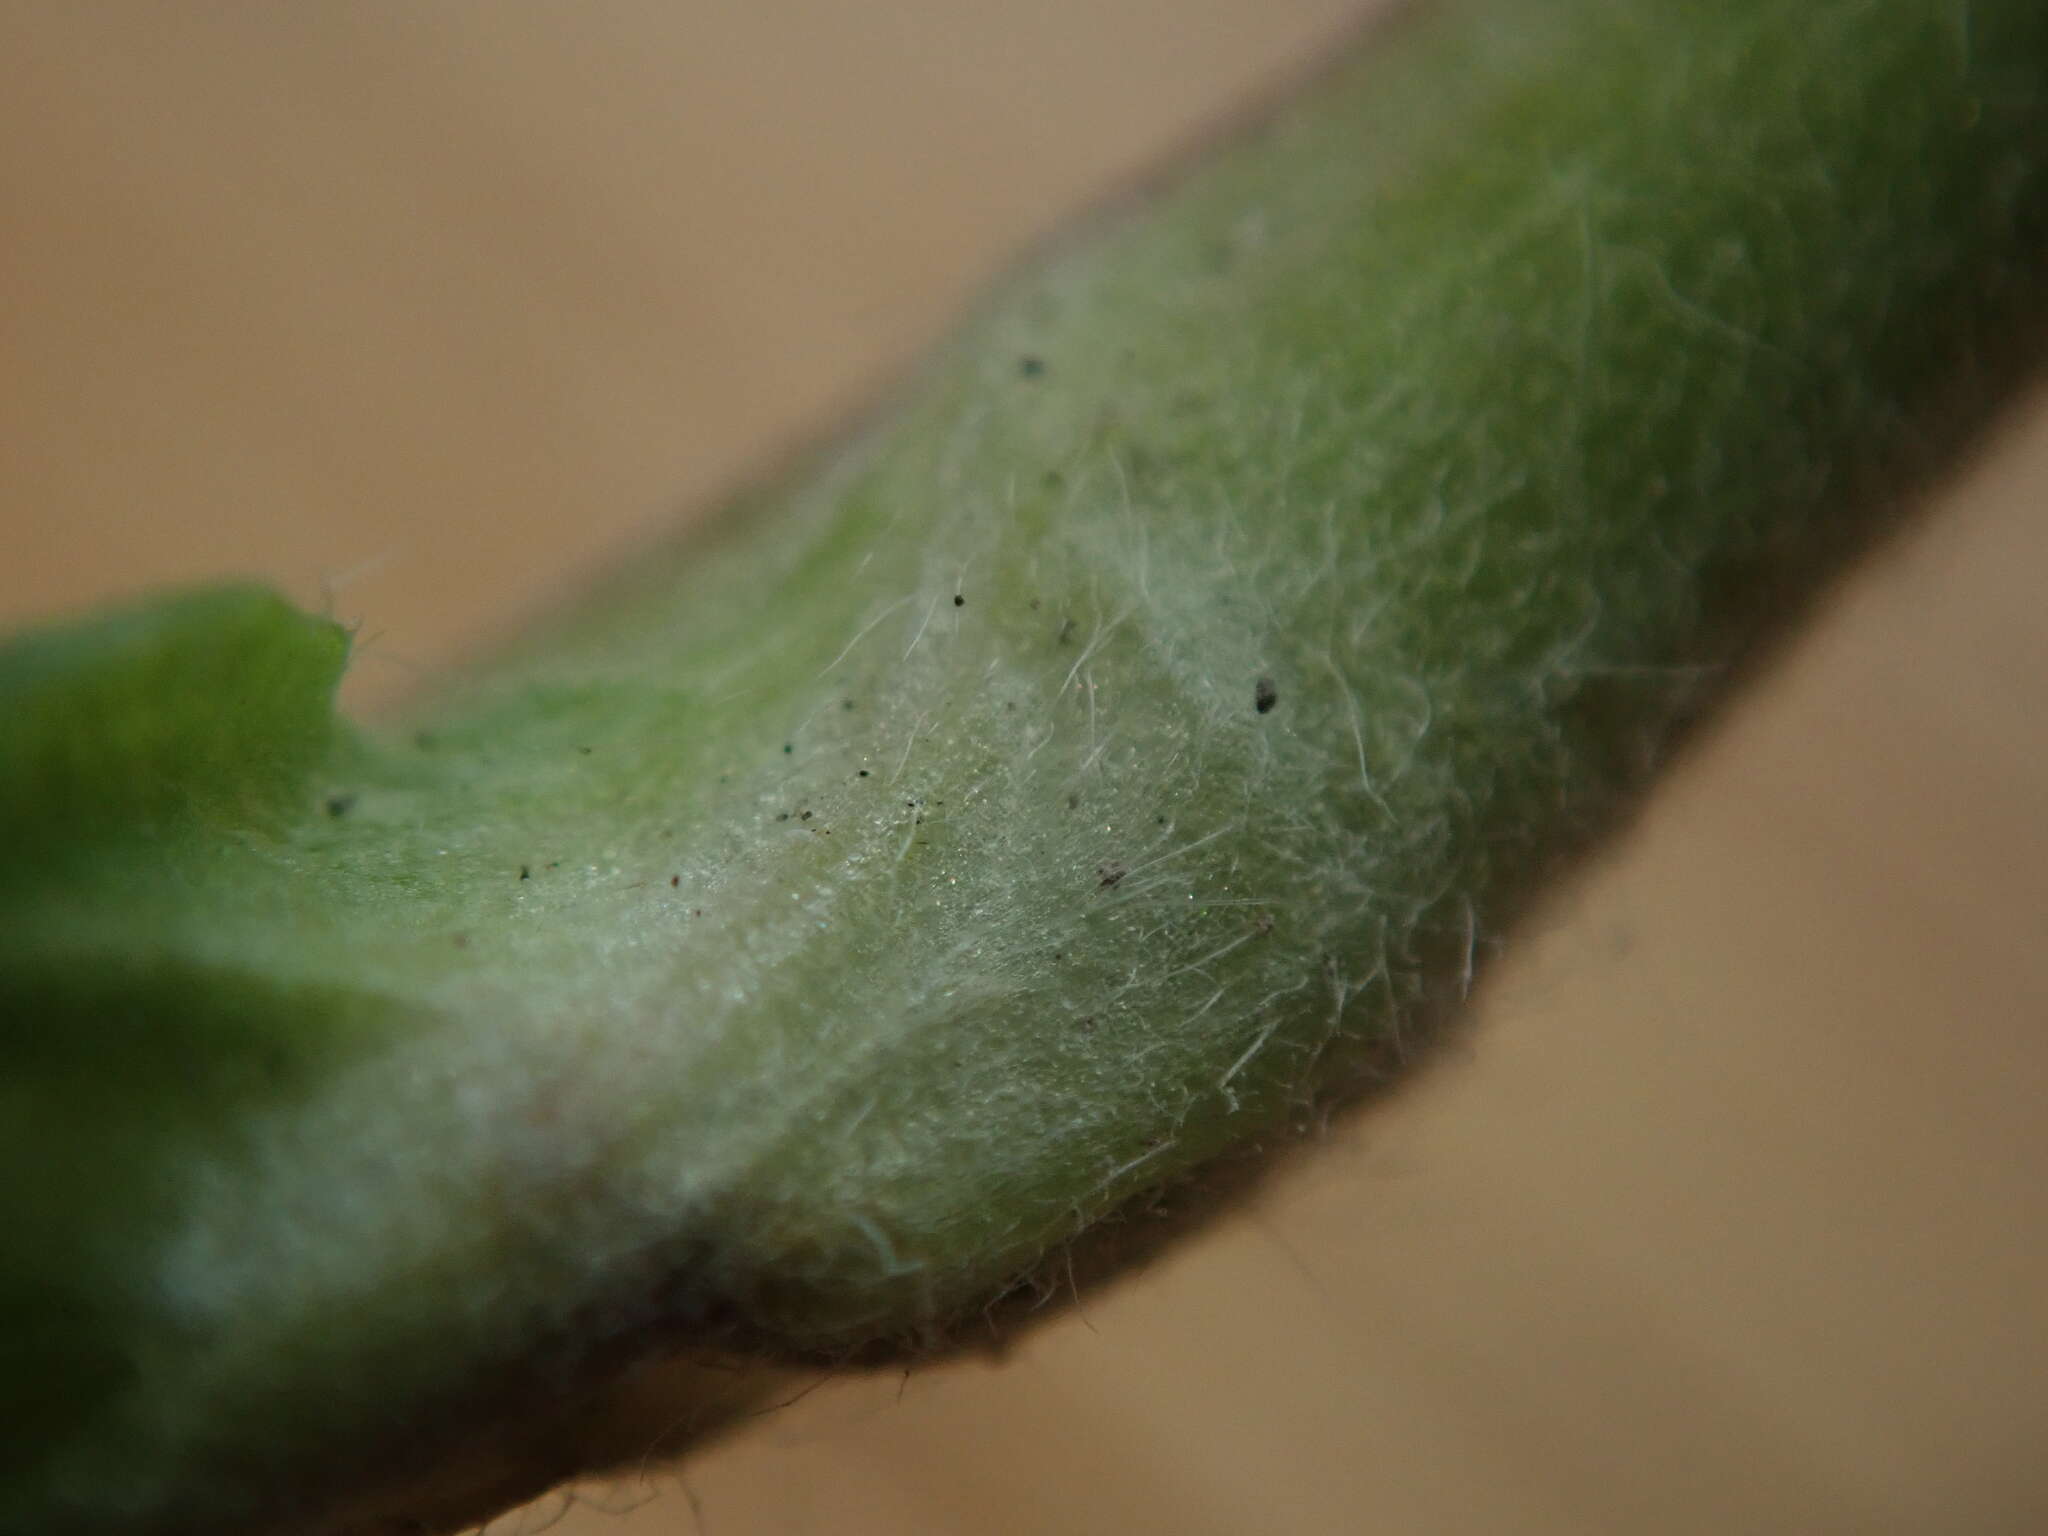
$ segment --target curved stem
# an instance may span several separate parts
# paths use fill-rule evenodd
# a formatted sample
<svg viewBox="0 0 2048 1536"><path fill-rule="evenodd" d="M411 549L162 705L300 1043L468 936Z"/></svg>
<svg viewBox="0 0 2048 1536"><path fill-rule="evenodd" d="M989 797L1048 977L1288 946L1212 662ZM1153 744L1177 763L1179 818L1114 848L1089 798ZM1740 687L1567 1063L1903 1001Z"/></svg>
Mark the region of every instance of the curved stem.
<svg viewBox="0 0 2048 1536"><path fill-rule="evenodd" d="M1569 4L1446 9L1401 34L1151 205L1017 280L883 427L598 596L388 741L331 726L337 633L250 592L211 593L8 650L0 962L13 1161L52 1172L8 1194L6 1406L2 1523L47 1531L253 1527L309 1511L389 1424L468 1415L491 1382L583 1381L641 1337L785 1360L942 1338L1110 1214L1393 1070L1535 882L1622 808L1715 686L1912 475L1956 442L2026 357L2043 296L2048 13L2030 2Z"/></svg>

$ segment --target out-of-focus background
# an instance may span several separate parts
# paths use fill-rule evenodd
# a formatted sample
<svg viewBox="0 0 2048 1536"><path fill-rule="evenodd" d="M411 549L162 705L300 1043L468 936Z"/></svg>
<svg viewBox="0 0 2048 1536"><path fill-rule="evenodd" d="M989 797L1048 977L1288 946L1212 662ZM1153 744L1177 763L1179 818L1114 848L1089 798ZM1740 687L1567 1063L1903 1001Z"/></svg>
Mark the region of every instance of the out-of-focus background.
<svg viewBox="0 0 2048 1536"><path fill-rule="evenodd" d="M2018 1532L2048 1529L2048 688L2048 403L2025 403L1899 546L1861 571L1668 780L1638 825L1521 931L1487 974L1464 1045L1398 1096L1340 1125L1260 1202L992 1362L830 1383L699 1458L509 1516L491 1529L596 1533L963 1533ZM373 709L869 396L1023 243L1356 28L1361 0L1040 0L1037 4L426 0L0 6L0 626L176 580L253 572L364 627L352 703Z"/></svg>

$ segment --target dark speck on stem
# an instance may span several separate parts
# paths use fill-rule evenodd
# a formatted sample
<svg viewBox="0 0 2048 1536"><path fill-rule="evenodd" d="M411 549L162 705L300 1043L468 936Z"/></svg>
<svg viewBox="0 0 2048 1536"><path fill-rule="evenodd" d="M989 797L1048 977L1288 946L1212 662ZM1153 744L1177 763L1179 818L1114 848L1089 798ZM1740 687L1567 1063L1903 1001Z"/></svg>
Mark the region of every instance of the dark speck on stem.
<svg viewBox="0 0 2048 1536"><path fill-rule="evenodd" d="M1256 681L1254 693L1254 701L1256 712L1263 715L1270 712L1277 703L1277 689L1272 677L1261 676Z"/></svg>

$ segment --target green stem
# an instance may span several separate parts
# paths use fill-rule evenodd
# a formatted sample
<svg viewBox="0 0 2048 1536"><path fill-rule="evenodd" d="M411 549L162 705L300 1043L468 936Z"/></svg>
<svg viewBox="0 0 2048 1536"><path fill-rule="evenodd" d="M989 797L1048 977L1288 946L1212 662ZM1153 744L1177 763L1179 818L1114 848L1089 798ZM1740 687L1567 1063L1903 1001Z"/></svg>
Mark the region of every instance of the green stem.
<svg viewBox="0 0 2048 1536"><path fill-rule="evenodd" d="M2048 11L2033 1L1558 3L1467 7L1419 21L1150 207L1015 282L883 428L604 593L389 742L334 729L325 708L343 650L333 629L245 590L192 596L2 653L0 1008L10 1060L0 1138L17 1178L2 1198L0 1413L0 1529L220 1529L294 1518L392 1423L429 1423L506 1371L563 1369L645 1332L785 1359L941 1338L1110 1213L1386 1074L1555 861L1612 819L1721 679L1913 474L1953 447L2023 361L2047 285Z"/></svg>

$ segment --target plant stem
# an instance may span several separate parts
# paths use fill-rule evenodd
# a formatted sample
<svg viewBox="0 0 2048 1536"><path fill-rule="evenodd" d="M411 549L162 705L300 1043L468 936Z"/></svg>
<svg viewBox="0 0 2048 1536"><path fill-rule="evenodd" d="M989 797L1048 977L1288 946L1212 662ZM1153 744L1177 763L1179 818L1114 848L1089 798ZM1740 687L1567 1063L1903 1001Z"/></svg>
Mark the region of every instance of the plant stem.
<svg viewBox="0 0 2048 1536"><path fill-rule="evenodd" d="M13 1063L0 1130L13 1166L49 1170L7 1194L0 1418L33 1427L0 1454L0 1529L309 1529L332 1476L399 1421L423 1426L507 1370L567 1373L643 1334L785 1360L940 1340L1131 1201L1309 1118L1397 1067L1534 885L1621 810L1734 664L1979 419L2030 355L2047 279L2048 11L2031 0L1650 4L1562 0L1433 11L1159 198L1016 280L881 427L600 594L387 741L333 726L325 710L343 650L333 628L240 589L190 597L0 653L0 816L15 857L0 879L0 1010Z"/></svg>

